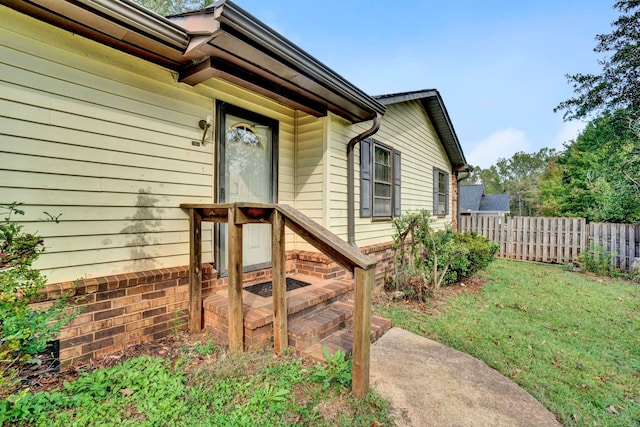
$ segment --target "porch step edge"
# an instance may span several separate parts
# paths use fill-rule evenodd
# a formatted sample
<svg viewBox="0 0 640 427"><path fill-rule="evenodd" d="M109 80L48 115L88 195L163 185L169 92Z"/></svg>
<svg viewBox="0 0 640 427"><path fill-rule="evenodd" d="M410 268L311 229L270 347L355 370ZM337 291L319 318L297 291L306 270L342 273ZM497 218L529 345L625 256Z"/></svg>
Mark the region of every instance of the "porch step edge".
<svg viewBox="0 0 640 427"><path fill-rule="evenodd" d="M324 307L340 300L350 298L354 285L353 279L335 279L326 281L326 283L311 290L287 296L287 311L290 322L297 317L305 315L316 310L318 306ZM257 308L253 308L248 304L243 304L244 318L244 328L253 330L264 326L273 323L273 305L270 298L265 298L265 303ZM215 293L204 298L202 303L205 316L207 311L216 316L221 320L226 322L228 318L228 299L225 294ZM292 275L295 279L304 280L304 275ZM251 298L257 298L253 294ZM300 288L301 291L307 288Z"/></svg>
<svg viewBox="0 0 640 427"><path fill-rule="evenodd" d="M290 321L288 327L289 344L299 350L303 350L317 343L333 333L344 327L345 323L353 316L353 305L340 301L335 301L330 304Z"/></svg>
<svg viewBox="0 0 640 427"><path fill-rule="evenodd" d="M353 350L353 333L352 326L348 328L339 330L328 336L308 349L301 351L304 355L320 362L326 362L324 352L325 346L331 357L339 350L343 351L347 355L351 355ZM371 327L370 338L372 344L382 337L392 326L391 320L375 315L371 315Z"/></svg>

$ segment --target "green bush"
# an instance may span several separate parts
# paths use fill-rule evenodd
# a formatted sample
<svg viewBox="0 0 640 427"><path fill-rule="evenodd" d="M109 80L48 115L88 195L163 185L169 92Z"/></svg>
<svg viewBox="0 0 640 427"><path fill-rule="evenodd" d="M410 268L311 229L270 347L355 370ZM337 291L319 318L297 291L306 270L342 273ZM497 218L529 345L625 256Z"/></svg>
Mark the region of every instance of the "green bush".
<svg viewBox="0 0 640 427"><path fill-rule="evenodd" d="M600 275L612 276L613 277L620 276L620 272L615 269L612 261L616 254L607 251L602 245L596 245L591 243L588 251L583 251L578 256L578 261L584 270L590 272Z"/></svg>
<svg viewBox="0 0 640 427"><path fill-rule="evenodd" d="M469 277L484 269L495 259L495 255L500 248L498 244L474 232L465 232L461 233L454 233L453 239L456 245L463 246L468 264L466 265L466 269L457 270L457 280Z"/></svg>
<svg viewBox="0 0 640 427"><path fill-rule="evenodd" d="M457 233L448 228L443 230L435 231L432 226L433 219L428 211L420 211L406 214L395 219L393 223L396 231L394 235L395 263L395 274L390 284L393 289L402 291L409 297L420 299L427 297L441 286L450 284L471 276L487 266L499 249L498 245L475 233Z"/></svg>
<svg viewBox="0 0 640 427"><path fill-rule="evenodd" d="M67 311L68 305L63 298L52 305L41 309L34 309L30 304L37 300L47 281L32 264L44 250L43 240L37 235L24 232L23 226L11 220L12 215L21 215L25 213L17 208L17 202L4 207L6 215L0 223L0 397L10 394L16 387L15 379L21 367L27 363L39 363L37 355L44 351L49 341L55 338L58 333L73 317L74 313Z"/></svg>

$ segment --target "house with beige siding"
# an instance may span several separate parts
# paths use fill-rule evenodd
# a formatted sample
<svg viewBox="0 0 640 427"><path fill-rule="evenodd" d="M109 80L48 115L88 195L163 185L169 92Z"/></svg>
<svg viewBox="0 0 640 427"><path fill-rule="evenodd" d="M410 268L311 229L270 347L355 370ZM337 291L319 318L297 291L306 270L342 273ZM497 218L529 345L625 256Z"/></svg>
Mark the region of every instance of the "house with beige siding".
<svg viewBox="0 0 640 427"><path fill-rule="evenodd" d="M236 265L230 256L241 246L241 282L246 286L272 280L273 240L270 219L244 217L241 245L235 240L238 231L215 213L243 203L259 206L289 206L303 228L290 226L284 234L286 274L310 285L288 292L289 344L301 347L319 343L303 343L295 314L307 315L309 305L349 299L355 285L339 254L365 253L380 283L392 268L392 219L405 211L431 209L441 226L456 222L456 175L467 163L441 97L435 89L374 97L365 93L232 2L220 0L207 9L164 18L127 0L28 1L6 0L0 8L0 205L21 201L26 214L20 220L28 230L42 235L47 248L37 265L48 279L46 299L51 303L65 291L72 292L83 311L59 336L62 365L81 363L138 343L160 338L193 320L218 332L223 341L230 327L226 292ZM241 331L245 346L258 346L271 340L272 322L253 315L269 304L241 291L250 306ZM350 247L324 253L309 236L311 228ZM334 333L325 324L318 342ZM372 325L389 325L373 317ZM198 299L193 298L196 276Z"/></svg>

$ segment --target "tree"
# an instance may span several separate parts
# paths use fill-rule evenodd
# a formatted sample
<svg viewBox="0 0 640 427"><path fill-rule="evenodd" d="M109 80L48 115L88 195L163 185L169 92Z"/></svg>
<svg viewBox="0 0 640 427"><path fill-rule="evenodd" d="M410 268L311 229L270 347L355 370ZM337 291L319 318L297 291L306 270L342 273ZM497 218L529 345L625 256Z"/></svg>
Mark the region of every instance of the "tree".
<svg viewBox="0 0 640 427"><path fill-rule="evenodd" d="M189 11L202 9L213 3L213 0L133 0L138 4L163 16L167 16L181 13Z"/></svg>
<svg viewBox="0 0 640 427"><path fill-rule="evenodd" d="M549 166L540 183L540 193L543 201L541 211L547 215L586 217L590 221L626 223L640 222L640 129L637 112L629 109L622 109L611 113L607 112L590 122L576 140L566 146L565 151Z"/></svg>
<svg viewBox="0 0 640 427"><path fill-rule="evenodd" d="M599 113L603 111L628 108L635 109L640 107L640 0L620 0L615 2L613 7L621 12L621 16L611 24L615 30L608 34L601 34L596 36L597 44L594 49L595 53L605 54L605 58L598 61L602 68L601 74L585 74L579 73L566 76L568 83L572 84L576 96L558 104L554 111L564 111L564 119L568 120L585 117L593 113Z"/></svg>
<svg viewBox="0 0 640 427"><path fill-rule="evenodd" d="M484 185L487 194L509 193L510 199L510 210L513 215L537 215L541 204L538 184L549 164L556 155L556 150L547 148L543 148L535 153L518 152L508 159L502 158L498 159L497 163L486 169L481 169L474 171Z"/></svg>

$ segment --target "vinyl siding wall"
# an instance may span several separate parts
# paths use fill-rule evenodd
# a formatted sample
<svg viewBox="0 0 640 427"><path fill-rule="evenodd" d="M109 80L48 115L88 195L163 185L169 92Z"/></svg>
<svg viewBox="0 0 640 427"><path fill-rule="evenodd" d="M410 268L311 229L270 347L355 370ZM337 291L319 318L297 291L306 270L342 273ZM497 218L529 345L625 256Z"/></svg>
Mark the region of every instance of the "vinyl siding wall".
<svg viewBox="0 0 640 427"><path fill-rule="evenodd" d="M297 172L295 202L295 207L321 225L325 226L326 222L324 217L325 207L324 199L326 192L326 170L325 165L326 135L326 118L318 118L299 112L297 131L297 145L295 158L297 159ZM314 251L316 250L300 237L296 235L295 249Z"/></svg>
<svg viewBox="0 0 640 427"><path fill-rule="evenodd" d="M178 207L180 203L204 203L213 201L214 159L211 128L204 147L192 146L203 137L197 121L214 114L215 99L220 99L276 119L280 122L279 202L294 204L294 110L216 79L194 87L178 83L174 74L159 67L53 27L0 6L0 204L22 201L26 216L19 217L28 231L41 233L47 248L38 263L50 283L189 264L187 215ZM203 261L212 261L212 227L206 224L203 233ZM50 216L58 218L58 223L48 220Z"/></svg>
<svg viewBox="0 0 640 427"><path fill-rule="evenodd" d="M433 210L433 166L451 173L451 164L432 124L419 101L411 102L389 105L382 121L380 129L372 138L401 152L401 181L402 213L423 209ZM355 125L350 125L341 119L334 116L331 122L331 170L330 177L331 183L329 195L331 210L328 218L331 230L346 240L347 236L346 169L346 145L351 138L367 129L371 126L371 122ZM358 145L355 163L356 238L357 244L361 247L392 241L393 232L391 221L380 221L359 217L359 166L360 162ZM446 217L437 219L435 227L443 227L451 222L452 204L450 191L449 213Z"/></svg>

